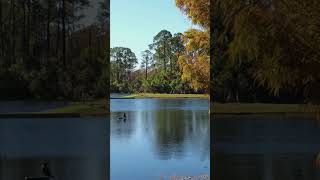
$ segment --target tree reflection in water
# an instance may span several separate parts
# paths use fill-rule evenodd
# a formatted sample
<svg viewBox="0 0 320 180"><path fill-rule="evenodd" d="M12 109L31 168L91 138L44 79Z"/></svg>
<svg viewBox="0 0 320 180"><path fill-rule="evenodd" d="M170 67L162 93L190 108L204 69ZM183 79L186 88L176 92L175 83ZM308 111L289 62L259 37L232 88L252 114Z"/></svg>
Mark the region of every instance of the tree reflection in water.
<svg viewBox="0 0 320 180"><path fill-rule="evenodd" d="M155 154L159 159L166 160L173 158L178 159L184 158L186 153L191 149L189 148L201 150L192 152L200 152L200 159L204 160L209 157L209 134L208 113L205 111L200 112L188 111L178 110L180 111L174 110L176 111L157 111L149 113L150 112L142 112L146 118L144 118L144 122L150 122L148 123L141 123L145 126L144 129L146 130L145 134L151 134L153 145L153 150Z"/></svg>
<svg viewBox="0 0 320 180"><path fill-rule="evenodd" d="M134 118L129 118L133 116L133 113L129 112L125 112L127 115L126 119L123 119L123 112L113 112L111 116L112 121L110 122L112 127L111 130L112 136L114 136L114 138L124 139L128 139L135 133L136 129L136 120L132 119Z"/></svg>
<svg viewBox="0 0 320 180"><path fill-rule="evenodd" d="M208 100L196 99L136 99L132 100L111 100L111 108L112 116L111 123L111 167L111 178L118 179L159 179L160 176L168 177L172 175L188 175L193 176L201 174L209 174L209 127L208 104ZM123 122L117 119L124 114L122 113L127 113L127 121Z"/></svg>

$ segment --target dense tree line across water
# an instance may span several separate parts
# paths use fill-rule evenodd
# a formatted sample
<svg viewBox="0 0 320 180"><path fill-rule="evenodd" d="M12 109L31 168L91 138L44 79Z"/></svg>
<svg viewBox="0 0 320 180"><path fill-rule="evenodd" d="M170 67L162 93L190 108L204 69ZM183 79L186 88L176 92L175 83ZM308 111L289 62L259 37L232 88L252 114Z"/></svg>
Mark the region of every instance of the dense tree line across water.
<svg viewBox="0 0 320 180"><path fill-rule="evenodd" d="M104 37L108 34L104 27L108 16L107 7L108 3L101 2L99 8L97 8L97 15L96 19L89 23L82 20L89 14L85 14L87 8L91 5L88 0L9 0L0 2L0 98L20 99L25 98L58 99L80 99L86 96L93 96L100 97L105 96L108 85L108 79L106 51L106 45Z"/></svg>
<svg viewBox="0 0 320 180"><path fill-rule="evenodd" d="M102 4L97 15L96 22L85 25L81 23L83 17L82 10L91 4L86 0L9 0L0 2L0 98L27 98L25 97L55 99L59 98L80 99L86 96L97 97L103 97L110 87L112 92L146 92L169 93L211 93L212 100L227 102L258 102L319 102L320 98L320 56L320 36L319 3L315 0L277 0L229 1L215 0L211 2L207 0L176 0L177 7L189 17L200 29L190 29L183 33L172 34L164 29L154 36L153 41L142 56L142 67L137 67L137 59L135 55L129 48L122 47L108 48L103 37L108 34L103 27L108 19L107 6ZM108 53L110 49L111 73L108 72ZM111 81L109 85L109 74Z"/></svg>
<svg viewBox="0 0 320 180"><path fill-rule="evenodd" d="M292 103L319 102L319 86L320 74L318 70L320 66L319 56L320 22L318 16L320 7L316 0L273 1L269 0L239 1L224 1L216 0L211 2L207 0L176 0L177 7L187 15L200 29L190 29L185 32L174 35L165 30L158 32L148 50L144 51L142 61L143 67L136 69L137 58L129 48L116 47L111 50L111 90L117 92L145 92L168 93L208 93L210 86L211 99L215 101L230 102L269 102ZM209 66L210 62L210 46L211 48L211 67ZM305 8L298 8L300 3Z"/></svg>
<svg viewBox="0 0 320 180"><path fill-rule="evenodd" d="M111 49L111 91L116 92L140 92L163 93L205 93L205 87L192 88L188 82L183 80L183 74L179 65L179 57L185 50L183 42L183 38L181 33L177 33L173 35L168 30L163 30L154 36L153 43L149 45L149 49L142 52L142 57L140 67L137 67L138 63L138 60L136 56L129 48L121 47L115 47Z"/></svg>

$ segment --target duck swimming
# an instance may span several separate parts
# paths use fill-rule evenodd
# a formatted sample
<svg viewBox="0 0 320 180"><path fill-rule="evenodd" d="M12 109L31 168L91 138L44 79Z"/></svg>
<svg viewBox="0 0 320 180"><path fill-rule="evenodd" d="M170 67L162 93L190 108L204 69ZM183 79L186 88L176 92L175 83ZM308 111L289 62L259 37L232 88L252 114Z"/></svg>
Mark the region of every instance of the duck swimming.
<svg viewBox="0 0 320 180"><path fill-rule="evenodd" d="M125 122L126 118L126 114L124 112L123 117L120 117L117 119L122 120L122 118Z"/></svg>

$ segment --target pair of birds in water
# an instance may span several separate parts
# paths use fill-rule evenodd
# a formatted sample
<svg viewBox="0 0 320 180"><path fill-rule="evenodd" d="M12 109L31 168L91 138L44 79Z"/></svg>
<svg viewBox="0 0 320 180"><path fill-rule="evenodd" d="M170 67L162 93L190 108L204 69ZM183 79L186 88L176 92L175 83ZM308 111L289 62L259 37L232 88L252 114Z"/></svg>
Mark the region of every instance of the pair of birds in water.
<svg viewBox="0 0 320 180"><path fill-rule="evenodd" d="M118 117L118 120L121 120L126 121L126 114L124 113L122 117Z"/></svg>

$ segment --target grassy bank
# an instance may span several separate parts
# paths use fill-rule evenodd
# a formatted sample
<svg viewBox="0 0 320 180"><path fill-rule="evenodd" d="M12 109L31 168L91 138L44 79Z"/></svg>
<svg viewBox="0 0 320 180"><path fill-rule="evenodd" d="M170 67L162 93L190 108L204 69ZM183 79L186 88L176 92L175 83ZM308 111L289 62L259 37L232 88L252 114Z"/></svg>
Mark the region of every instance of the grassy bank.
<svg viewBox="0 0 320 180"><path fill-rule="evenodd" d="M64 107L63 107L42 112L39 112L39 114L46 114L44 113L53 114L59 114L63 115L64 114L75 113L80 115L81 116L104 116L108 114L109 114L109 109L106 109L107 105L108 107L106 100L95 100L97 101L92 101L84 103L80 102L74 102ZM134 94L126 96L117 97L116 99L139 99L150 98L167 99L188 98L199 98L204 99L209 98L209 95L201 94L161 94L145 93L142 93L138 94Z"/></svg>
<svg viewBox="0 0 320 180"><path fill-rule="evenodd" d="M211 113L218 114L251 114L274 113L312 113L316 112L317 106L312 106L301 104L274 104L252 103L227 103L223 104L219 103L215 103L210 111ZM98 101L88 102L84 104L79 102L73 103L65 107L50 110L45 112L40 113L78 113L82 116L99 115L107 115L109 111L105 110L106 102L102 100ZM135 99L144 98L150 98L145 96L140 96ZM170 96L162 96L161 98L166 98L171 99ZM153 96L152 98L160 98L160 97ZM205 98L203 95L201 98Z"/></svg>
<svg viewBox="0 0 320 180"><path fill-rule="evenodd" d="M151 98L168 99L185 98L194 98L209 99L209 95L207 94L168 94L150 93L141 93L137 94L134 94L126 96L122 96L117 99L138 99Z"/></svg>
<svg viewBox="0 0 320 180"><path fill-rule="evenodd" d="M106 108L108 105L106 100L99 100L95 101L92 101L84 103L80 102L73 102L63 107L58 108L40 112L26 112L4 113L0 113L0 118L54 118L75 117L82 117L95 116L106 117L109 113L109 109Z"/></svg>
<svg viewBox="0 0 320 180"><path fill-rule="evenodd" d="M95 100L97 101L84 102L86 103L80 102L74 102L67 106L60 108L48 110L49 111L39 112L40 113L53 113L58 114L77 113L81 115L79 116L104 116L108 114L109 113L109 109L107 109L108 105L106 100Z"/></svg>
<svg viewBox="0 0 320 180"><path fill-rule="evenodd" d="M320 115L320 106L316 106L303 104L275 104L253 103L214 103L211 108L210 113L217 114L261 114L284 113L311 113ZM81 102L74 102L62 107L41 112L25 113L0 114L0 118L3 117L23 117L25 116L30 117L34 116L45 117L61 117L94 116L107 116L110 112L110 110L106 108L109 107L109 103L105 98L100 100L90 101L85 103ZM208 98L208 95L198 94L145 94L137 94L121 97L123 99L156 98L162 99L186 98Z"/></svg>
<svg viewBox="0 0 320 180"><path fill-rule="evenodd" d="M211 107L211 108L210 112L216 114L226 114L231 113L229 114L246 113L250 114L269 113L315 113L319 110L319 106L315 106L303 104L275 104L253 103L223 103L225 104L219 103L214 103Z"/></svg>

